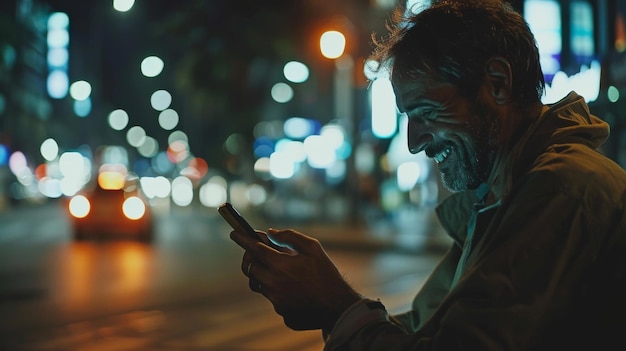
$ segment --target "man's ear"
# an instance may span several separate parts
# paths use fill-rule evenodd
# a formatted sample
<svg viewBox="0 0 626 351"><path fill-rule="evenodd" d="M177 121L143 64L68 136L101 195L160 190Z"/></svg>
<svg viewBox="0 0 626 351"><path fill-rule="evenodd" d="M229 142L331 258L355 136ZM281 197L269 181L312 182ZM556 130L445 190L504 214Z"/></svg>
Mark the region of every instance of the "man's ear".
<svg viewBox="0 0 626 351"><path fill-rule="evenodd" d="M512 73L509 61L502 57L496 56L498 57L492 57L488 59L485 65L485 83L486 81L488 91L498 105L505 104L511 100L512 88Z"/></svg>

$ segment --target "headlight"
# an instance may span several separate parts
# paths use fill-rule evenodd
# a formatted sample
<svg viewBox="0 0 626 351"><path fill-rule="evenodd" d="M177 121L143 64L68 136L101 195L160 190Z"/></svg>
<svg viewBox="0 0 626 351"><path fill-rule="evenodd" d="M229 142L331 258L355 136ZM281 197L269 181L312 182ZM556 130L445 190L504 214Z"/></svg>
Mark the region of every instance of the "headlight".
<svg viewBox="0 0 626 351"><path fill-rule="evenodd" d="M86 197L81 195L77 195L72 198L69 203L68 207L71 215L77 218L84 218L89 214L90 210L90 202Z"/></svg>
<svg viewBox="0 0 626 351"><path fill-rule="evenodd" d="M122 209L125 216L131 220L135 220L139 219L145 215L146 209L144 202L138 197L133 196L128 198L124 201Z"/></svg>

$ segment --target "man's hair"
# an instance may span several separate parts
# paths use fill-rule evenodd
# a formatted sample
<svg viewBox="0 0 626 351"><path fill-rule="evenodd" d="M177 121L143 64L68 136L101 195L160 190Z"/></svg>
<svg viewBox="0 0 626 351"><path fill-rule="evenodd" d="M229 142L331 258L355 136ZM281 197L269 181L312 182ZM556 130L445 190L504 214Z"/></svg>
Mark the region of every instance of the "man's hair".
<svg viewBox="0 0 626 351"><path fill-rule="evenodd" d="M457 86L461 94L470 97L474 97L483 80L485 64L489 58L499 56L509 61L512 72L512 95L514 100L521 104L532 103L540 101L545 85L543 73L540 66L538 51L534 37L523 17L507 3L499 0L442 0L407 18L401 8L397 10L392 23L388 25L389 35L381 41L373 40L376 47L370 58L391 70L393 79L414 77L418 74L430 73L440 80Z"/></svg>

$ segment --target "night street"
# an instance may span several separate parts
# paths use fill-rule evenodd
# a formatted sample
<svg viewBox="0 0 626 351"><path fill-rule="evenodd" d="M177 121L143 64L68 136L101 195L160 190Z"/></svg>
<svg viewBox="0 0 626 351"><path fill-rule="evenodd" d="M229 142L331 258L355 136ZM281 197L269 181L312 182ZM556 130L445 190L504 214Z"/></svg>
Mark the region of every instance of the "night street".
<svg viewBox="0 0 626 351"><path fill-rule="evenodd" d="M0 350L301 350L322 350L322 340L319 332L293 332L285 327L270 305L263 297L248 290L247 281L239 269L242 250L228 239L229 229L223 221L205 208L172 209L170 215L159 215L156 241L150 244L128 241L96 241L74 242L71 238L69 223L57 202L40 206L30 206L1 213L0 240L0 310L4 317L0 322ZM433 267L441 251L410 254L386 249L347 250L337 249L329 242L329 254L351 283L367 296L379 297L392 312L402 310Z"/></svg>
<svg viewBox="0 0 626 351"><path fill-rule="evenodd" d="M368 299L380 299L391 315L405 312L452 242L442 228L446 227L458 243L420 297L405 330L415 332L408 341L394 333L370 332L380 305L367 299L351 306L330 341L340 348L415 349L427 344L446 349L448 340L473 349L546 347L546 337L582 344L570 334L598 341L610 339L585 331L623 313L612 305L626 293L610 279L626 271L621 259L626 199L626 57L626 0L519 0L483 2L420 0L325 1L1 0L0 9L0 351L322 351L324 344L320 330L297 332L288 328L264 295L251 291L263 287L281 311L304 311L301 320L326 326L338 311L358 299L315 245L303 238L281 239L303 253L296 258L247 254L242 274L243 249L230 239L231 228L216 209L230 202L257 231L293 229L319 240L347 283ZM250 269L257 260L269 267L258 275ZM604 304L579 313L589 301ZM246 246L239 227L233 238Z"/></svg>

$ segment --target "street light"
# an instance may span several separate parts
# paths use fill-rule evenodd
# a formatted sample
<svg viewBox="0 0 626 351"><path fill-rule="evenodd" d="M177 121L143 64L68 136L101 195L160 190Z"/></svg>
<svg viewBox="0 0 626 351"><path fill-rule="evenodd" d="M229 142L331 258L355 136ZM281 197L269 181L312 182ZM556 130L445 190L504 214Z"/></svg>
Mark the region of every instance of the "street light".
<svg viewBox="0 0 626 351"><path fill-rule="evenodd" d="M323 56L330 59L334 60L335 69L333 74L334 96L334 118L338 120L348 134L348 138L353 145L357 140L357 131L355 117L353 109L354 99L354 60L350 52L344 53L346 50L346 37L342 32L334 30L330 30L323 33L320 38L320 49ZM347 193L350 219L353 223L357 221L357 203L358 191L356 183L348 180ZM352 153L348 156L347 165L346 180L354 175L355 165L354 155Z"/></svg>
<svg viewBox="0 0 626 351"><path fill-rule="evenodd" d="M133 6L135 1L133 0L113 0L113 5L114 9L120 12L126 12L130 10Z"/></svg>
<svg viewBox="0 0 626 351"><path fill-rule="evenodd" d="M334 59L338 58L343 55L345 49L346 43L346 38L341 32L332 30L324 32L320 39L320 47L322 55L330 59Z"/></svg>
<svg viewBox="0 0 626 351"><path fill-rule="evenodd" d="M334 88L335 118L344 122L349 127L352 123L353 114L352 107L353 95L352 91L353 87L353 77L354 61L350 53L345 53L346 47L346 37L342 32L335 30L328 30L321 35L320 40L320 49L323 56L334 61L335 70L333 74Z"/></svg>

